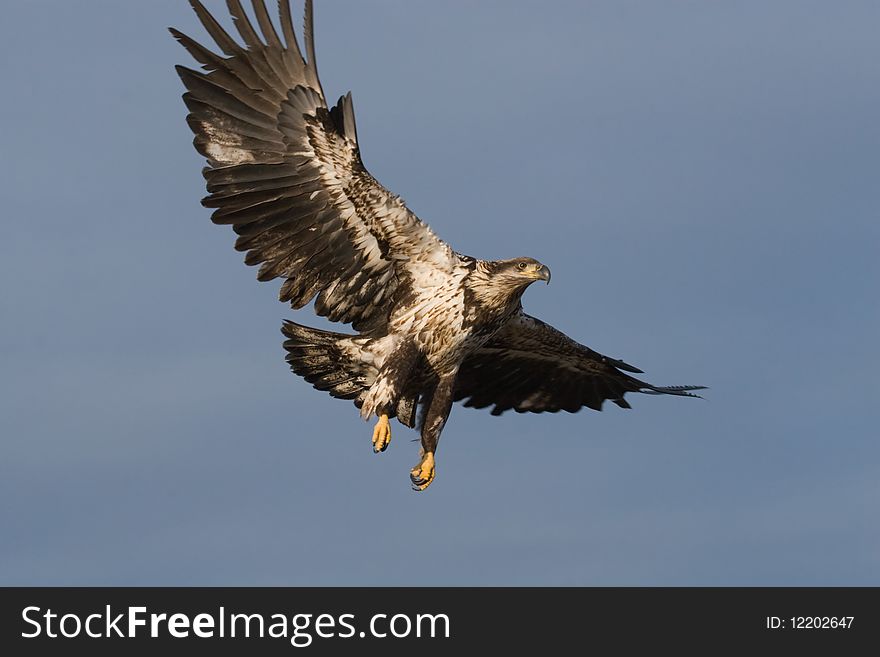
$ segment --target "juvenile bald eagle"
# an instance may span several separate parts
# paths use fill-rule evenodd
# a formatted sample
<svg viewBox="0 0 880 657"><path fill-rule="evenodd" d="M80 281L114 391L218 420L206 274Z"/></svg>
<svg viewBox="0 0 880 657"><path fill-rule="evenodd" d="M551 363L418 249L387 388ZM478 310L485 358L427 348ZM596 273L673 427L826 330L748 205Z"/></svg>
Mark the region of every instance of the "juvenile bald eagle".
<svg viewBox="0 0 880 657"><path fill-rule="evenodd" d="M334 397L353 400L364 419L379 417L371 441L375 452L385 451L391 436L389 417L421 431L421 458L410 474L413 487L422 491L434 480L436 444L455 400L476 408L492 407L492 413L578 411L583 405L599 411L605 399L627 409L626 392L688 396L701 386L658 387L628 375L642 372L626 363L599 354L522 311L521 297L531 282L551 280L548 267L530 257L488 262L456 253L366 171L360 157L351 93L329 107L315 65L312 2L305 2L304 55L296 40L288 0L279 1L281 36L277 32L262 0L252 2L259 33L237 0L226 1L243 45L232 38L197 0L189 0L199 19L222 53L218 55L172 27L171 33L206 71L176 67L187 91L183 96L197 151L207 158L205 207L214 208L213 222L231 225L238 236L235 246L249 265L260 264L258 280L284 279L279 298L298 310L313 299L316 312L332 321L351 324L357 335L344 335L284 322L286 359L294 372Z"/></svg>

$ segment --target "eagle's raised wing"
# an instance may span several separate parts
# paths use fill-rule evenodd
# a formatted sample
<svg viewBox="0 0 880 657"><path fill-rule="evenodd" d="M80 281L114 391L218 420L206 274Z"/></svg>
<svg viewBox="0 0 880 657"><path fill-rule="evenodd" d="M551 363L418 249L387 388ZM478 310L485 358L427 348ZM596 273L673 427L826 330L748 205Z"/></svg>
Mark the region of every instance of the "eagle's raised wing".
<svg viewBox="0 0 880 657"><path fill-rule="evenodd" d="M209 194L202 204L215 209L211 218L217 224L231 224L239 236L235 249L247 251L245 263L260 266L257 279L286 278L279 297L299 309L317 295L315 310L333 321L352 323L356 330L365 330L383 323L406 264L416 259L444 269L451 266L454 253L394 195L379 184L364 168L359 153L351 95L342 96L335 107L328 108L315 65L311 0L306 1L304 39L308 61L302 55L295 37L288 0L278 2L283 40L277 33L262 0L252 0L253 8L262 37L257 32L238 0L226 2L244 45L239 45L197 0L190 0L194 11L225 57L214 53L172 27L171 33L203 66L207 74L180 66L176 68L187 90L183 97L190 112L186 120L195 134L194 145L210 164L203 170Z"/></svg>
<svg viewBox="0 0 880 657"><path fill-rule="evenodd" d="M641 371L621 361L604 356L576 342L549 325L520 311L486 344L465 360L459 371L455 391L455 401L466 399L464 406L484 408L493 404L492 414L497 415L511 409L521 412L556 412L560 410L575 412L584 406L600 411L604 400L610 400L622 408L631 408L623 397L626 392L693 396L688 391L703 389L703 386L657 387L639 380L623 372L641 373Z"/></svg>

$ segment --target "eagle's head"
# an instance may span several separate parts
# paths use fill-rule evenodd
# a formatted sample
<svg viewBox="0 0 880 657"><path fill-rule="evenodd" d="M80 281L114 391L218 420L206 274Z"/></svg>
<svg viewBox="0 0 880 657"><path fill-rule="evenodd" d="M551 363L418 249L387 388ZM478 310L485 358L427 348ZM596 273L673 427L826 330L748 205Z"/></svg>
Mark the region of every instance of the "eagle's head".
<svg viewBox="0 0 880 657"><path fill-rule="evenodd" d="M549 284L551 277L551 272L547 266L532 258L526 257L521 257L495 262L496 268L493 278L498 282L502 282L513 288L524 288L538 280L543 280Z"/></svg>
<svg viewBox="0 0 880 657"><path fill-rule="evenodd" d="M551 275L549 268L533 258L521 257L507 260L493 261L477 261L474 273L466 282L472 293L481 305L486 308L493 308L506 311L518 304L523 293L530 284L538 280L542 280L549 283Z"/></svg>

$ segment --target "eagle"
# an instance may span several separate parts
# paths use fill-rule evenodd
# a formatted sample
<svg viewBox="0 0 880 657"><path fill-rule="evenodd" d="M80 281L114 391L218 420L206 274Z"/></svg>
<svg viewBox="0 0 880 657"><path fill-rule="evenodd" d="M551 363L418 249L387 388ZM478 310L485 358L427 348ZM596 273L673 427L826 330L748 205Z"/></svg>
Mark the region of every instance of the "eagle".
<svg viewBox="0 0 880 657"><path fill-rule="evenodd" d="M625 362L599 354L524 311L520 298L531 283L551 280L550 268L529 256L489 262L457 253L367 171L361 159L351 92L329 105L316 68L312 0L305 0L303 49L298 45L288 0L278 0L280 35L262 0L251 0L255 25L238 0L226 3L241 42L232 37L198 0L189 2L220 53L206 47L172 27L169 31L203 68L175 67L187 91L183 95L196 150L208 160L203 172L208 194L201 203L212 210L213 223L231 225L247 265L259 265L257 280L282 279L279 298L297 310L313 301L316 314L352 327L354 334L331 332L284 321L286 360L293 372L334 397L353 401L364 419L378 418L372 434L373 451L382 453L391 442L391 418L421 433L420 459L409 473L413 490L425 490L435 478L435 452L453 403L502 412L576 412L584 406L599 411L606 399L627 410L626 392L696 397L702 386L656 386L631 376L643 372Z"/></svg>

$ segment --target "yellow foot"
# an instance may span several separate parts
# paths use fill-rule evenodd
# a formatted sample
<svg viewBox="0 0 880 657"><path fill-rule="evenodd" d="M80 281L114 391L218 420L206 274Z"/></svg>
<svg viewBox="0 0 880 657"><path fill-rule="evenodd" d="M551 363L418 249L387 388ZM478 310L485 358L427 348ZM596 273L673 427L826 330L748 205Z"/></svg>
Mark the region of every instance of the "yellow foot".
<svg viewBox="0 0 880 657"><path fill-rule="evenodd" d="M378 421L374 428L372 439L373 449L374 453L383 452L389 444L391 439L391 431L388 416L384 414L380 416Z"/></svg>
<svg viewBox="0 0 880 657"><path fill-rule="evenodd" d="M413 490L421 491L427 488L435 478L435 464L433 452L429 452L424 455L420 464L415 467L411 470L410 476L412 483Z"/></svg>

